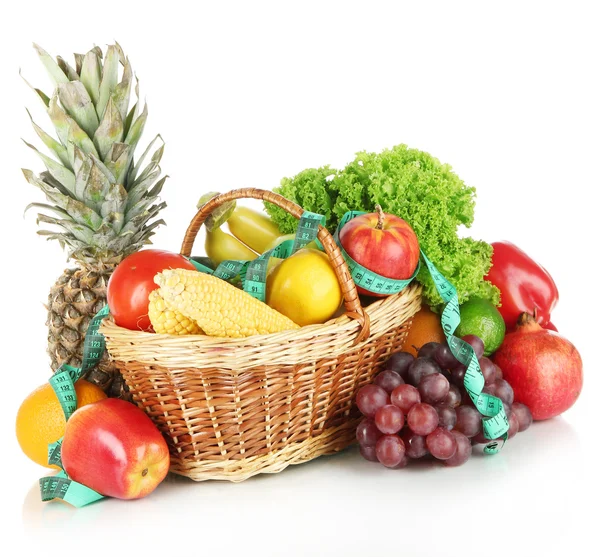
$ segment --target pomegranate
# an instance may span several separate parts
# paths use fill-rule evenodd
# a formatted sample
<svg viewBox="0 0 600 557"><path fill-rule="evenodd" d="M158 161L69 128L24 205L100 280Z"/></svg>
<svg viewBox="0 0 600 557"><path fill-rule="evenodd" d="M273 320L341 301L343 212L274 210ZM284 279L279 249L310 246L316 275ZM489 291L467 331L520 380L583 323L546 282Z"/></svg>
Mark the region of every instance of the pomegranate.
<svg viewBox="0 0 600 557"><path fill-rule="evenodd" d="M531 314L522 313L519 317L514 331L507 334L501 346L493 356L493 360L502 370L504 377L514 389L514 400L529 406L534 420L545 420L561 414L573 405L581 392L583 380L583 373L581 356L573 344L556 332L542 328Z"/></svg>

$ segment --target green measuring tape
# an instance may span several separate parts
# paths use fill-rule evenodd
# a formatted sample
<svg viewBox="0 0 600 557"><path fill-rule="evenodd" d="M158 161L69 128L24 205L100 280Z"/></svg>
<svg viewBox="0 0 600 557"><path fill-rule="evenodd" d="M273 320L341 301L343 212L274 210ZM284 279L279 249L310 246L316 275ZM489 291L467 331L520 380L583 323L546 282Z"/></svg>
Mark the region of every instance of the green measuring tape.
<svg viewBox="0 0 600 557"><path fill-rule="evenodd" d="M82 363L80 369L63 363L49 381L59 401L67 421L77 408L77 400L75 388L76 381L99 362L105 349L105 340L103 335L98 332L101 321L110 313L107 304L96 314L89 324L84 341ZM85 486L68 478L62 466L61 455L62 438L48 446L48 463L59 466L62 470L54 476L42 477L39 482L42 501L49 501L56 498L61 499L77 507L83 506L105 497Z"/></svg>
<svg viewBox="0 0 600 557"><path fill-rule="evenodd" d="M485 381L473 348L466 342L452 334L460 324L460 316L458 296L456 290L451 283L447 281L429 260L421 250L422 256L434 281L436 288L446 304L442 313L441 322L451 351L457 360L467 367L464 379L464 387L478 410L484 417L482 421L484 435L487 439L494 440L484 446L484 452L488 454L494 454L499 451L508 437L509 422L501 400L494 396L482 392Z"/></svg>
<svg viewBox="0 0 600 557"><path fill-rule="evenodd" d="M460 316L458 296L455 288L435 267L421 249L421 256L427 267L441 296L446 304L441 317L441 322L451 351L457 360L467 367L464 380L465 389L478 410L484 416L482 423L484 436L492 441L484 447L484 452L495 455L506 441L509 424L502 402L499 398L482 392L485 381L473 349L469 344L452 334L460 322ZM415 278L420 268L420 262L410 279L396 280L384 277L364 267L351 258L340 243L339 230L352 219L367 212L363 211L348 211L342 218L334 234L334 238L344 257L356 285L376 294L392 294L400 292Z"/></svg>

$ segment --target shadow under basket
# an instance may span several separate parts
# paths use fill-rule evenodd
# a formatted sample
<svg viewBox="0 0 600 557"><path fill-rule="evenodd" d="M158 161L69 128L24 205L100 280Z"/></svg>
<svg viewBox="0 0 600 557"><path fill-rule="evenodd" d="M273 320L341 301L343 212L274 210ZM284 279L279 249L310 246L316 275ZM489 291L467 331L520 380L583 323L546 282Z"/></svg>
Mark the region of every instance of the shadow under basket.
<svg viewBox="0 0 600 557"><path fill-rule="evenodd" d="M320 226L318 236L334 268L344 294L345 314L326 323L278 333L236 339L211 337L203 335L165 335L133 331L119 327L108 317L99 328L106 338L107 348L129 388L132 400L148 414L166 438L171 453L171 471L197 481L210 480L242 481L256 474L280 472L287 467L342 450L353 443L360 416L354 405L355 392L382 370L390 354L401 349L413 316L421 307L421 287L414 282L400 293L380 299L365 307L361 306L355 286L342 255L326 228ZM198 212L187 231L180 253L189 257L198 230L208 214L225 201L241 198L262 199L278 205L300 219L303 209L271 191L243 189L216 196Z"/></svg>

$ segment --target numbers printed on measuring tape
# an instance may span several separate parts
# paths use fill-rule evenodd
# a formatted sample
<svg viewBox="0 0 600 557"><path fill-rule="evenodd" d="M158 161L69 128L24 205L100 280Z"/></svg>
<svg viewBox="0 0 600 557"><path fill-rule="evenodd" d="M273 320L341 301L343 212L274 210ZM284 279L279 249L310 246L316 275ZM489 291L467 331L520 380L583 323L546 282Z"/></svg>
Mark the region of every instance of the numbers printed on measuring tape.
<svg viewBox="0 0 600 557"><path fill-rule="evenodd" d="M68 478L62 470L58 475L41 478L39 482L42 501L50 501L57 498L65 501L76 507L80 507L96 501L104 497L103 496L87 487Z"/></svg>
<svg viewBox="0 0 600 557"><path fill-rule="evenodd" d="M63 440L62 438L54 443L48 445L48 464L60 466L58 467L63 468L62 464L61 455L61 449Z"/></svg>

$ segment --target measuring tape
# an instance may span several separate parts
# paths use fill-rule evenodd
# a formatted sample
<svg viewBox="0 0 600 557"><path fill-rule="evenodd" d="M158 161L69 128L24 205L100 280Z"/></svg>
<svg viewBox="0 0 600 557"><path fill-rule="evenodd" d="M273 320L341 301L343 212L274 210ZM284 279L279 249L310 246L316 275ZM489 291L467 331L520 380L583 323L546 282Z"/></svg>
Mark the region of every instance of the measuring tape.
<svg viewBox="0 0 600 557"><path fill-rule="evenodd" d="M421 250L421 255L426 264L435 284L436 288L446 304L442 313L441 319L442 327L447 338L449 348L457 360L467 367L464 379L464 387L478 410L484 417L482 421L484 437L493 440L484 447L484 452L488 454L494 454L498 452L508 437L509 423L502 402L499 398L482 392L485 381L473 348L466 342L452 334L460 324L460 316L458 296L455 288L435 267Z"/></svg>
<svg viewBox="0 0 600 557"><path fill-rule="evenodd" d="M104 498L104 496L87 487L68 478L64 470L62 470L54 476L45 477L40 479L40 488L42 501L45 502L55 499L61 499L78 508Z"/></svg>
<svg viewBox="0 0 600 557"><path fill-rule="evenodd" d="M74 384L88 371L97 365L103 355L105 347L105 338L98 331L101 322L110 312L107 304L92 319L87 330L83 345L82 366L78 368L65 364L61 365L49 381L58 399L67 421L77 408L77 398ZM59 466L62 470L57 475L44 477L39 480L42 501L49 501L56 498L61 499L78 508L103 498L104 496L79 483L69 479L63 468L61 458L61 449L63 440L62 438L48 446L48 463Z"/></svg>

